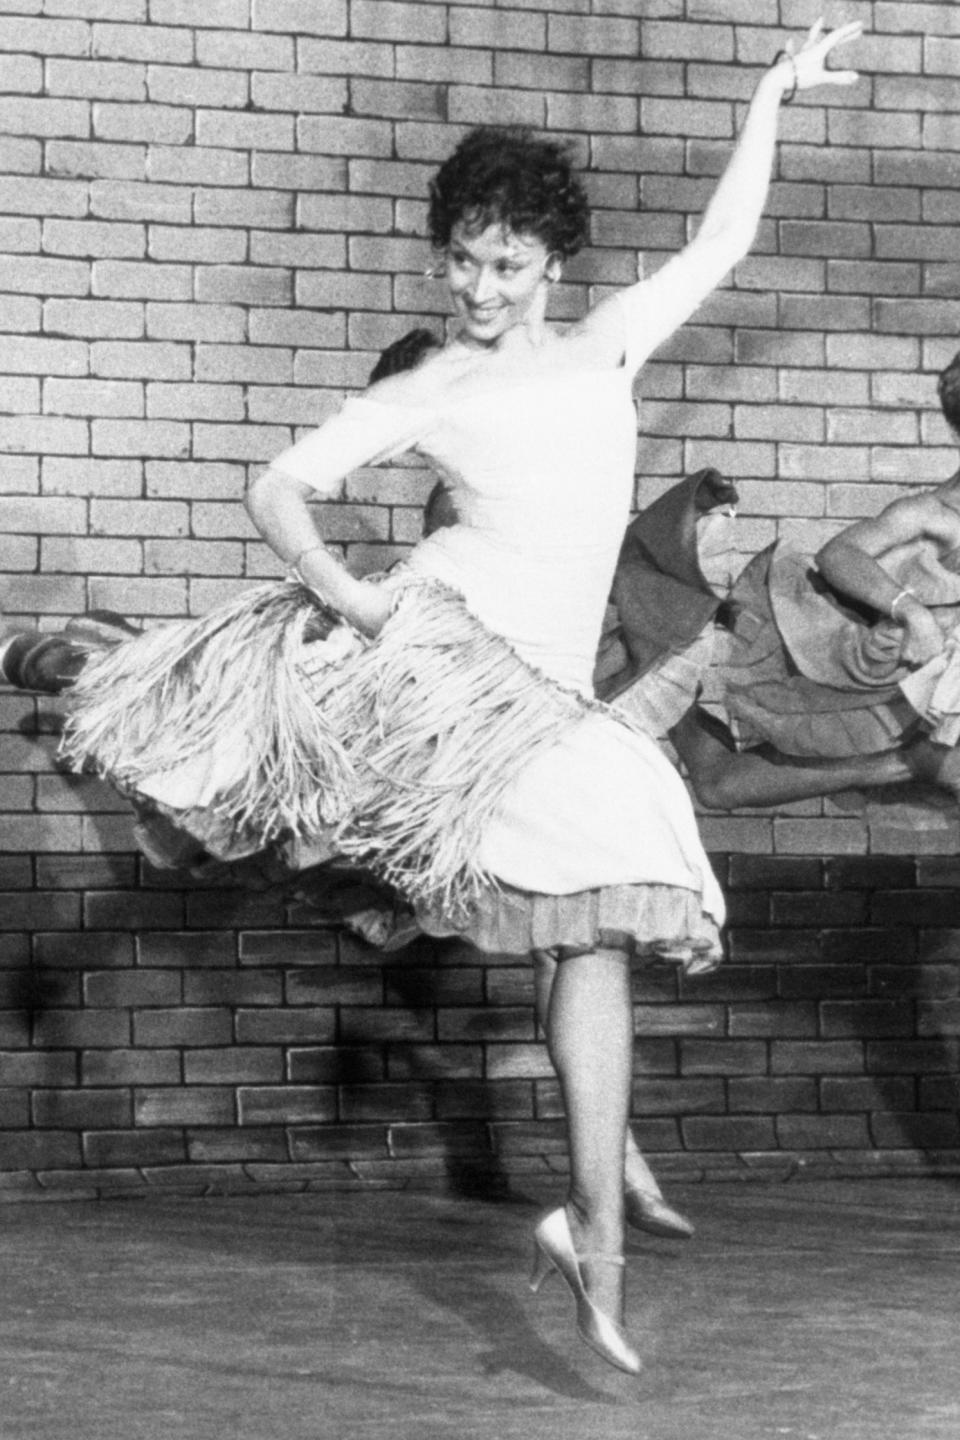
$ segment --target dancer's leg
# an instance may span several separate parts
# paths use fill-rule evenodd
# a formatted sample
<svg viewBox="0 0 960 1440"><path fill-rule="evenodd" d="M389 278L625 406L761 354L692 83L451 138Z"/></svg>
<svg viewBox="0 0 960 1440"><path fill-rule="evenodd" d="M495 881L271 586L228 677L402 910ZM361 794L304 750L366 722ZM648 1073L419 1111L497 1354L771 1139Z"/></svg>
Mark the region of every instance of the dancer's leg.
<svg viewBox="0 0 960 1440"><path fill-rule="evenodd" d="M847 758L806 760L783 756L774 751L736 751L720 724L694 706L670 732L670 737L687 769L698 800L711 809L730 809L753 805L769 805L835 793L848 789L883 787L925 777L912 757L918 746Z"/></svg>
<svg viewBox="0 0 960 1440"><path fill-rule="evenodd" d="M542 1035L547 1038L551 994L559 963L549 951L535 951L533 955L535 1010L538 1026ZM624 1186L661 1199L662 1192L652 1171L639 1148L628 1123L626 1131L625 1144Z"/></svg>
<svg viewBox="0 0 960 1440"><path fill-rule="evenodd" d="M912 745L908 753L913 773L916 778L933 784L951 793L960 801L960 749L927 740L922 740Z"/></svg>
<svg viewBox="0 0 960 1440"><path fill-rule="evenodd" d="M558 967L558 962L554 954L545 950L532 951L535 1017L541 1036L546 1039L548 1035L549 1013L552 990Z"/></svg>
<svg viewBox="0 0 960 1440"><path fill-rule="evenodd" d="M552 988L548 1024L548 1048L560 1081L566 1110L570 1152L570 1225L577 1252L618 1255L624 1250L623 1169L631 1079L633 1028L629 962L625 952L603 949L561 960ZM587 1261L584 1266L585 1280L594 1302L619 1321L623 1314L623 1270Z"/></svg>

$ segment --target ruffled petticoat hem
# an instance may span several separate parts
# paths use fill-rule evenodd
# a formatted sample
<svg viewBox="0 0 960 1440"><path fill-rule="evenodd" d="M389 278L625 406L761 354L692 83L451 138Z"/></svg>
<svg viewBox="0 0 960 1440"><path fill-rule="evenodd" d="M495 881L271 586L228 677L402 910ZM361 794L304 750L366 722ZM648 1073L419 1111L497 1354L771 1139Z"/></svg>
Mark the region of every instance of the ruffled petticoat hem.
<svg viewBox="0 0 960 1440"><path fill-rule="evenodd" d="M417 920L424 933L438 937L458 936L485 952L524 955L539 950L554 951L561 956L604 948L625 950L631 957L657 959L680 965L687 974L703 974L716 969L724 957L718 924L703 909L699 893L668 884L647 883L616 885L558 895L524 892L505 885L486 889L466 927L454 929L437 914L418 908Z"/></svg>

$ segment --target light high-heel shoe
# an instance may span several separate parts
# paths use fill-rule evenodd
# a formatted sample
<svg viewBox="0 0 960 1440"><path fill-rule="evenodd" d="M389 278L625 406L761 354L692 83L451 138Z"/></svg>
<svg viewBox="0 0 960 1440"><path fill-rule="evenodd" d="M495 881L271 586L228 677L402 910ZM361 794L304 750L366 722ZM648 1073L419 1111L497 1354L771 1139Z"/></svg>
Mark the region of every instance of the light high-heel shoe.
<svg viewBox="0 0 960 1440"><path fill-rule="evenodd" d="M622 1327L593 1303L586 1291L580 1265L583 1260L624 1266L624 1256L595 1253L576 1254L565 1210L562 1206L542 1219L534 1231L535 1246L534 1267L530 1282L530 1289L535 1293L553 1268L561 1275L574 1297L576 1305L578 1333L585 1343L609 1363L630 1374L638 1374L641 1368L640 1357L627 1340Z"/></svg>
<svg viewBox="0 0 960 1440"><path fill-rule="evenodd" d="M660 1195L634 1187L626 1187L624 1194L624 1209L626 1222L634 1228L662 1237L676 1239L689 1239L695 1232L695 1227Z"/></svg>

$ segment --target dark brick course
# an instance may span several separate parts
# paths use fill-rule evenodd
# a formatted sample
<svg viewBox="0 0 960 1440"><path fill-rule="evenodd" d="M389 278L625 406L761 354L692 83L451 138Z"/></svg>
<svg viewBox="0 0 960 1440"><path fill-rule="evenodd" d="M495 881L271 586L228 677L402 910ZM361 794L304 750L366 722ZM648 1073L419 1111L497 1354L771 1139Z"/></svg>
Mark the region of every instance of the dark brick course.
<svg viewBox="0 0 960 1440"><path fill-rule="evenodd" d="M269 925L253 929L242 895L234 908L243 925L222 930L149 929L39 929L6 946L0 1012L5 1088L0 1088L0 1166L70 1194L71 1173L83 1193L159 1183L182 1189L203 1173L205 1185L294 1184L304 1162L320 1164L327 1183L348 1183L351 1166L376 1161L377 1183L461 1183L465 1164L474 1179L533 1164L564 1164L562 1102L534 1023L532 974L527 962L427 940L387 960L332 925L275 924L289 908L278 891L263 904ZM796 929L787 910L763 932L730 927L731 960L710 976L681 978L669 966L638 966L635 972L636 1049L633 1105L637 1134L649 1151L692 1175L735 1159L766 1170L801 1156L820 1167L889 1152L890 1164L947 1164L960 1143L956 1118L960 1096L960 930L905 927L901 897L919 905L921 918L953 902L953 889L937 891L929 880L953 871L927 866L925 888L903 889L917 862L877 857L875 891L870 888L870 859L799 860L732 856L717 866L741 885L776 884L776 898L803 901ZM896 930L835 927L842 875L856 904L881 905L891 879L899 886ZM76 917L92 912L84 892L57 891ZM817 908L814 878L824 886L823 928L810 926ZM170 889L161 916L179 911L183 897Z"/></svg>

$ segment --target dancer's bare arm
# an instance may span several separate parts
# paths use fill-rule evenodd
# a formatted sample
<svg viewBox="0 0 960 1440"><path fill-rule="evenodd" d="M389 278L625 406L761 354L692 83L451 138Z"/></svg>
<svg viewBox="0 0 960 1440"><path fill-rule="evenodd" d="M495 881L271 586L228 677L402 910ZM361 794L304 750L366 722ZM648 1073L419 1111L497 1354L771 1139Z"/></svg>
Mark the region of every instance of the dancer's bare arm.
<svg viewBox="0 0 960 1440"><path fill-rule="evenodd" d="M247 510L261 535L284 562L296 568L302 580L322 599L365 634L375 635L389 615L391 597L383 587L352 575L319 533L312 501L335 499L342 491L345 480L354 471L413 445L419 414L408 402L418 394L410 372L383 380L366 392L363 407L346 407L281 454L250 486L246 499Z"/></svg>
<svg viewBox="0 0 960 1440"><path fill-rule="evenodd" d="M877 517L856 522L831 540L817 553L816 564L821 574L835 590L892 618L906 629L904 657L909 663L922 664L943 649L943 634L927 607L887 573L881 562L882 557L899 546L924 539L932 541L942 550L954 549L960 542L960 519L931 493L901 498L885 508Z"/></svg>
<svg viewBox="0 0 960 1440"><path fill-rule="evenodd" d="M795 54L779 60L763 74L753 95L736 147L707 207L695 237L651 279L620 293L619 300L627 299L631 335L628 353L637 366L683 323L749 251L765 205L777 135L779 108L784 95L822 85L850 85L858 79L856 71L826 69L826 62L832 51L861 33L862 25L856 21L825 33L822 21L816 22ZM599 330L616 325L618 296L598 304L585 326Z"/></svg>
<svg viewBox="0 0 960 1440"><path fill-rule="evenodd" d="M248 512L263 537L280 558L296 569L300 577L318 596L364 634L377 634L387 617L391 600L380 587L352 575L339 558L320 538L308 501L315 493L311 487L288 476L278 469L269 468L250 487L246 501Z"/></svg>

